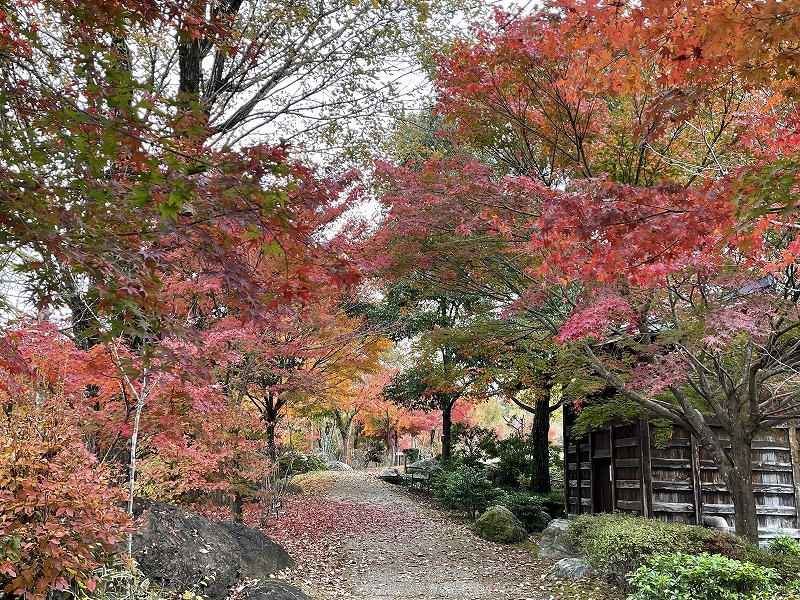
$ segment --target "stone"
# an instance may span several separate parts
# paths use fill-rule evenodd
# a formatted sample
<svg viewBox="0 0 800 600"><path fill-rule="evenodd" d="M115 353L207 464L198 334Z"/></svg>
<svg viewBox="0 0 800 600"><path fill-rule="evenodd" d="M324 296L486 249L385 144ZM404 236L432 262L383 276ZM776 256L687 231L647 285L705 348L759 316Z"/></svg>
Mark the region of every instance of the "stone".
<svg viewBox="0 0 800 600"><path fill-rule="evenodd" d="M190 590L210 600L223 600L231 588L243 579L264 579L292 566L293 561L284 549L258 530L239 524L212 521L197 514L167 504L137 500L133 516L141 517L141 527L133 536L133 555L142 571L153 583L178 592Z"/></svg>
<svg viewBox="0 0 800 600"><path fill-rule="evenodd" d="M546 575L546 579L555 580L553 579L572 580L592 575L595 571L584 558L564 558L557 562Z"/></svg>
<svg viewBox="0 0 800 600"><path fill-rule="evenodd" d="M567 536L569 521L562 519L557 519L550 522L543 532L540 541L540 547L537 556L541 558L555 559L572 558L580 557L583 553L580 546L570 541Z"/></svg>
<svg viewBox="0 0 800 600"><path fill-rule="evenodd" d="M384 468L377 476L378 478L393 484L401 484L404 482L405 478L404 474L400 473L397 468Z"/></svg>
<svg viewBox="0 0 800 600"><path fill-rule="evenodd" d="M325 463L329 470L336 471L347 471L352 470L351 466L343 462L334 460Z"/></svg>
<svg viewBox="0 0 800 600"><path fill-rule="evenodd" d="M239 596L239 600L311 600L313 599L297 588L284 581L272 579L263 582L259 582L258 586Z"/></svg>
<svg viewBox="0 0 800 600"><path fill-rule="evenodd" d="M302 487L296 484L292 483L287 483L284 490L284 495L296 495L304 493Z"/></svg>
<svg viewBox="0 0 800 600"><path fill-rule="evenodd" d="M506 508L502 506L491 506L473 523L473 528L479 536L490 541L505 543L512 543L522 541L528 538L528 533L520 521Z"/></svg>

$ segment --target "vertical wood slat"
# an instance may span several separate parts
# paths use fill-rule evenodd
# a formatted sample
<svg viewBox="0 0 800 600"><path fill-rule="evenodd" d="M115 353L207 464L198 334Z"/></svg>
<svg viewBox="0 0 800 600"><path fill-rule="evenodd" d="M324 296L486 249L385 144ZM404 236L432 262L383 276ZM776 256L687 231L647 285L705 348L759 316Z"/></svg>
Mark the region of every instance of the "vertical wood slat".
<svg viewBox="0 0 800 600"><path fill-rule="evenodd" d="M594 432L590 432L588 436L588 442L589 450L588 454L589 458L589 478L590 484L589 486L590 514L595 514L596 510L594 501L595 477L595 472L593 459L594 455Z"/></svg>
<svg viewBox="0 0 800 600"><path fill-rule="evenodd" d="M653 518L652 501L652 482L651 459L649 424L648 420L644 419L640 419L638 425L639 430L640 462L642 485L641 491L642 509L642 516L649 518Z"/></svg>
<svg viewBox="0 0 800 600"><path fill-rule="evenodd" d="M611 505L612 511L616 510L617 504L616 475L616 464L614 442L615 440L614 429L613 425L609 427L610 464L611 490Z"/></svg>
<svg viewBox="0 0 800 600"><path fill-rule="evenodd" d="M580 462L580 440L576 438L574 439L575 449L576 479L577 482L576 495L577 500L576 509L577 514L580 515L582 511L582 484Z"/></svg>
<svg viewBox="0 0 800 600"><path fill-rule="evenodd" d="M702 525L702 493L700 471L700 451L698 443L694 435L690 433L690 442L692 483L694 502L694 508L696 525Z"/></svg>
<svg viewBox="0 0 800 600"><path fill-rule="evenodd" d="M797 427L791 424L788 430L790 450L790 460L792 464L792 474L795 493L794 498L794 502L796 510L795 525L800 530L800 447L798 447L798 442Z"/></svg>

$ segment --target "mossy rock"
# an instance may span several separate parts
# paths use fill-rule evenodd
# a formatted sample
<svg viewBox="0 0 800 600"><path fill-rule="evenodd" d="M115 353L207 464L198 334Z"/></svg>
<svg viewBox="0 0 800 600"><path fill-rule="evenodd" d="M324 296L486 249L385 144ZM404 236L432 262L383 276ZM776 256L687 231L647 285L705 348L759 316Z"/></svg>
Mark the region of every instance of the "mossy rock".
<svg viewBox="0 0 800 600"><path fill-rule="evenodd" d="M491 506L473 523L473 530L481 537L490 541L505 543L513 543L522 541L528 538L528 533L520 521L506 508L502 506Z"/></svg>

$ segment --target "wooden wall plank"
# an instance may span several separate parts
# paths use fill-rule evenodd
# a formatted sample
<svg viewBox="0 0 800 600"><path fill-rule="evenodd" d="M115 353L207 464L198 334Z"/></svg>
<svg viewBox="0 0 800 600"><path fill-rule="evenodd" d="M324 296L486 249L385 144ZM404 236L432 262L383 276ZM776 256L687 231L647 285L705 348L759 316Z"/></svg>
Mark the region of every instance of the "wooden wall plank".
<svg viewBox="0 0 800 600"><path fill-rule="evenodd" d="M642 479L641 512L643 516L653 518L653 513L651 504L652 498L652 473L649 422L645 419L640 419L638 424L639 436L640 460L641 460L640 471Z"/></svg>
<svg viewBox="0 0 800 600"><path fill-rule="evenodd" d="M611 491L611 504L612 510L616 510L617 489L616 486L616 469L614 451L615 446L614 444L615 440L614 429L613 425L609 427L610 460Z"/></svg>
<svg viewBox="0 0 800 600"><path fill-rule="evenodd" d="M652 484L653 490L687 491L693 489L693 486L692 482L686 481L663 481L653 480Z"/></svg>
<svg viewBox="0 0 800 600"><path fill-rule="evenodd" d="M701 482L700 451L699 445L694 435L690 433L690 449L691 455L692 475L691 486L693 491L694 503L695 525L703 525L702 493Z"/></svg>
<svg viewBox="0 0 800 600"><path fill-rule="evenodd" d="M590 462L588 463L589 473L589 479L590 483L589 488L589 499L590 513L594 515L596 511L594 503L594 491L596 487L595 482L595 469L591 468L591 458L593 455L593 443L594 433L589 433L587 449L588 449Z"/></svg>
<svg viewBox="0 0 800 600"><path fill-rule="evenodd" d="M692 503L655 502L653 501L652 506L654 512L684 513L694 513L695 508Z"/></svg>
<svg viewBox="0 0 800 600"><path fill-rule="evenodd" d="M641 481L637 480L624 480L616 479L615 482L615 487L621 489L641 489L641 485L642 485Z"/></svg>
<svg viewBox="0 0 800 600"><path fill-rule="evenodd" d="M788 432L789 436L790 456L793 467L792 471L794 492L794 502L796 508L800 508L800 446L798 446L798 429L794 426L790 426ZM795 527L800 528L800 514L798 514L795 520Z"/></svg>

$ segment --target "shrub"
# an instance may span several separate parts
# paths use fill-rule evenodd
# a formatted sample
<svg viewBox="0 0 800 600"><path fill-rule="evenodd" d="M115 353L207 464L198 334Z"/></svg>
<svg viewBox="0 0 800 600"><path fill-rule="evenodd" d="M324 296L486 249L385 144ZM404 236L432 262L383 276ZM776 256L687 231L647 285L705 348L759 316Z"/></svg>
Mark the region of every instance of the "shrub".
<svg viewBox="0 0 800 600"><path fill-rule="evenodd" d="M459 464L451 468L447 469L442 468L434 471L430 478L430 487L437 499L445 505L455 508L464 508L473 519L478 512L482 512L485 508L494 503L502 496L503 492L495 487L481 470L463 464Z"/></svg>
<svg viewBox="0 0 800 600"><path fill-rule="evenodd" d="M495 467L497 474L497 480L499 484L515 489L525 489L529 487L532 477L535 472L535 464L532 458L533 454L532 442L517 435L513 435L507 438L487 445L486 450L489 455L501 459Z"/></svg>
<svg viewBox="0 0 800 600"><path fill-rule="evenodd" d="M291 452L283 455L279 459L279 473L281 477L296 475L314 471L326 470L328 465L320 458L316 456Z"/></svg>
<svg viewBox="0 0 800 600"><path fill-rule="evenodd" d="M81 440L81 433L72 426L78 419L61 398L35 396L31 393L15 398L6 405L0 424L0 597L23 597L27 600L42 600L54 590L81 589L93 591L99 582L93 571L119 551L117 545L125 536L130 521L120 507L121 494L111 484L108 468L87 451Z"/></svg>
<svg viewBox="0 0 800 600"><path fill-rule="evenodd" d="M704 541L707 537L705 529L644 518L623 513L591 515L583 515L571 523L569 529L569 536L572 541L581 545L588 557L589 562L596 568L614 575L623 575L637 568L640 562L650 557L667 552L677 552L695 554L704 550Z"/></svg>
<svg viewBox="0 0 800 600"><path fill-rule="evenodd" d="M565 495L564 491L560 491L554 490L547 494L541 495L543 508L547 513L551 519L562 518L566 516L565 507Z"/></svg>
<svg viewBox="0 0 800 600"><path fill-rule="evenodd" d="M769 546L769 551L773 554L777 554L798 557L800 557L800 543L790 536L786 534L780 534L770 541Z"/></svg>
<svg viewBox="0 0 800 600"><path fill-rule="evenodd" d="M777 590L778 575L770 569L716 555L702 553L696 556L679 553L651 557L645 565L638 568L627 580L635 590L628 600L768 600Z"/></svg>
<svg viewBox="0 0 800 600"><path fill-rule="evenodd" d="M454 423L451 434L454 444L454 453L460 461L471 466L477 466L480 460L484 459L487 454L487 449L493 448L497 441L497 436L495 432L489 429L476 426L471 426L464 423Z"/></svg>
<svg viewBox="0 0 800 600"><path fill-rule="evenodd" d="M538 531L542 531L550 519L547 513L543 508L543 497L539 495L523 492L510 492L499 502L504 506L510 510L516 518L520 520L528 532Z"/></svg>
<svg viewBox="0 0 800 600"><path fill-rule="evenodd" d="M383 462L386 450L386 446L384 441L371 439L366 442L364 450L364 458L365 464L372 462L379 464Z"/></svg>

